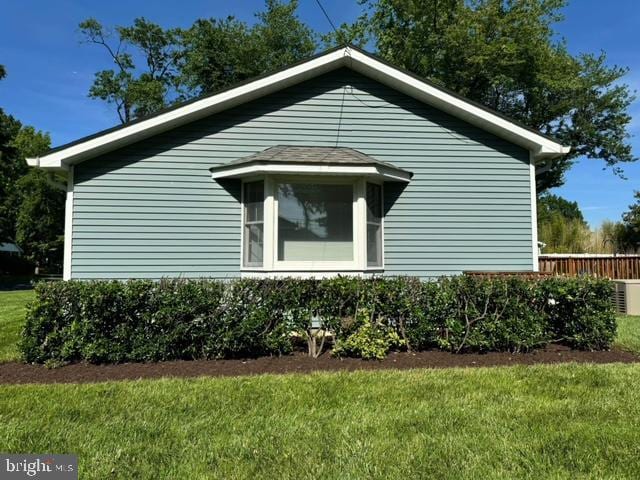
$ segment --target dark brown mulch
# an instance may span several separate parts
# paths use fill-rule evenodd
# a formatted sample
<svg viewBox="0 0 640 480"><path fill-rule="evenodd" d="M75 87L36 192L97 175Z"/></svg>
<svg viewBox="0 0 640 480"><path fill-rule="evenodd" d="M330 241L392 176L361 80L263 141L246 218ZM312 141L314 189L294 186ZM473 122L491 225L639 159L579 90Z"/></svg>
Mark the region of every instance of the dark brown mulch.
<svg viewBox="0 0 640 480"><path fill-rule="evenodd" d="M0 384L49 383L84 383L117 380L169 377L227 376L250 375L270 373L306 373L316 371L339 371L426 368L468 367L546 364L574 362L581 363L611 363L616 362L629 363L640 362L640 357L628 352L617 350L597 352L576 351L560 345L551 345L544 349L524 354L498 353L476 354L454 354L438 351L431 351L411 353L392 353L384 361L365 361L357 359L337 359L325 354L319 359L312 359L301 353L280 357L266 357L244 360L217 360L173 361L154 363L130 363L115 365L96 365L81 363L51 369L43 366L18 363L0 363Z"/></svg>

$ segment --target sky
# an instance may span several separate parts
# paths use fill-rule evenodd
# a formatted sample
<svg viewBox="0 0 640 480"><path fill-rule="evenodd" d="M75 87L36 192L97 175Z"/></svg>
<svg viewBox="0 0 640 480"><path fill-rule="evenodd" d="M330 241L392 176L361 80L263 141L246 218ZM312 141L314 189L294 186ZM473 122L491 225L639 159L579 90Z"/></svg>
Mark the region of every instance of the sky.
<svg viewBox="0 0 640 480"><path fill-rule="evenodd" d="M263 0L112 0L100 3L93 0L3 0L0 22L0 63L6 67L8 75L0 84L0 107L23 122L50 133L53 147L117 124L118 120L113 107L87 96L95 72L108 67L106 56L97 46L81 44L77 26L85 18L94 17L105 25L129 25L135 17L142 16L165 27L188 27L198 18L233 16L252 23L255 12L263 8ZM636 0L616 0L610 3L599 0L572 0L564 10L565 20L555 26L559 35L565 38L571 53L606 51L609 64L630 67L630 72L624 81L640 92L640 51L637 47L637 35L640 22L640 3ZM604 219L617 220L633 201L633 192L640 189L640 161L624 166L626 179L617 177L598 160L580 159L568 173L565 184L553 192L573 201L577 201L590 225L597 228ZM321 0L335 24L353 21L361 12L356 0ZM318 32L327 32L331 28L314 0L300 0L299 17ZM632 105L631 112L633 119L630 130L635 155L640 157L640 99Z"/></svg>

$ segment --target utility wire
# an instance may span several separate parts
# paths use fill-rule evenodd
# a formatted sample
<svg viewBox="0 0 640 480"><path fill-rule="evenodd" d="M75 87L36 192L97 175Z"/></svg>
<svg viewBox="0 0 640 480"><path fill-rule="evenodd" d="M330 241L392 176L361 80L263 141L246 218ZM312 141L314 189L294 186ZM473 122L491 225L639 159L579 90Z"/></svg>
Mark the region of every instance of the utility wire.
<svg viewBox="0 0 640 480"><path fill-rule="evenodd" d="M346 46L346 42L342 39L342 36L338 30L325 9L321 3L320 0L315 0L317 4L323 13L325 17L333 29L336 35L336 40L341 41L343 46Z"/></svg>

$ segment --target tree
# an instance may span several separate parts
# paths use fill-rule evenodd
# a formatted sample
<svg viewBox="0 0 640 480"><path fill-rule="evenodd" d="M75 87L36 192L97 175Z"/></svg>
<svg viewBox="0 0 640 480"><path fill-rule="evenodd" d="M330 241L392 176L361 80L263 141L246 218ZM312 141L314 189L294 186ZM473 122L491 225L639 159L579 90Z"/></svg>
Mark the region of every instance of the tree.
<svg viewBox="0 0 640 480"><path fill-rule="evenodd" d="M602 223L600 228L595 233L595 237L599 240L597 246L600 250L592 253L627 253L630 249L629 241L626 228L623 223L619 222L607 221L607 220Z"/></svg>
<svg viewBox="0 0 640 480"><path fill-rule="evenodd" d="M182 82L195 94L204 94L213 92L238 82L276 70L308 57L316 51L317 45L314 32L299 20L296 14L298 1L283 2L276 0L266 0L266 10L256 14L257 23L252 27L234 18L197 20L190 29L181 32L184 60L182 67Z"/></svg>
<svg viewBox="0 0 640 480"><path fill-rule="evenodd" d="M15 237L15 184L20 177L26 173L28 167L21 157L19 151L14 141L22 126L19 121L9 115L6 115L0 108L0 242L12 242Z"/></svg>
<svg viewBox="0 0 640 480"><path fill-rule="evenodd" d="M6 114L0 108L0 242L14 242L16 238L16 229L17 211L22 200L18 185L19 179L26 175L29 170L24 158L38 155L48 151L50 144L50 138L48 133L41 132L30 126L23 126L20 121L11 116Z"/></svg>
<svg viewBox="0 0 640 480"><path fill-rule="evenodd" d="M34 169L20 179L17 186L20 193L21 200L18 210L16 225L16 242L23 250L26 258L40 268L45 268L50 271L60 271L62 266L64 236L64 218L65 192L58 187L49 177L49 173Z"/></svg>
<svg viewBox="0 0 640 480"><path fill-rule="evenodd" d="M636 202L629 206L629 210L623 214L622 218L625 231L625 237L628 248L636 252L640 247L640 191L636 191L634 195Z"/></svg>
<svg viewBox="0 0 640 480"><path fill-rule="evenodd" d="M585 253L589 245L591 233L586 225L581 221L577 219L567 219L557 212L553 212L547 221L539 224L538 232L539 240L545 244L545 253Z"/></svg>
<svg viewBox="0 0 640 480"><path fill-rule="evenodd" d="M358 21L359 28L376 46L379 56L498 111L538 131L572 147L572 152L563 159L552 163L551 168L539 177L539 192L563 184L564 174L576 157L581 156L602 160L617 173L621 174L621 163L635 161L629 142L628 126L631 120L628 110L634 98L628 86L620 82L628 69L615 66L608 67L605 53L570 55L564 40L558 40L553 24L561 20L560 9L566 5L566 0L360 0L366 10Z"/></svg>
<svg viewBox="0 0 640 480"><path fill-rule="evenodd" d="M96 73L94 82L90 89L89 96L100 99L115 105L120 121L126 123L136 118L150 114L164 107L177 97L179 88L178 78L179 62L182 54L177 45L177 29L164 30L159 25L137 17L131 27L116 26L115 34L109 31L96 19L90 18L79 24L84 42L101 46L115 65L115 69L102 70ZM136 58L145 64L142 68L136 65ZM135 54L129 51L133 49Z"/></svg>
<svg viewBox="0 0 640 480"><path fill-rule="evenodd" d="M31 126L26 126L0 109L0 242L16 242L24 251L28 259L38 264L51 266L61 263L62 253L62 241L65 193L56 186L56 181L43 171L29 170L24 158L41 155L49 149L51 141L49 134L37 130Z"/></svg>
<svg viewBox="0 0 640 480"><path fill-rule="evenodd" d="M260 74L270 72L288 66L312 55L318 47L315 33L297 17L298 0L291 0L287 2L276 0L266 0L266 10L256 14L258 21L251 31L252 43L252 48L257 55L254 70Z"/></svg>
<svg viewBox="0 0 640 480"><path fill-rule="evenodd" d="M577 220L586 225L583 215L579 207L577 202L571 202L557 195L546 193L538 197L537 207L538 223L544 223L550 220L552 216L556 214L568 220Z"/></svg>
<svg viewBox="0 0 640 480"><path fill-rule="evenodd" d="M183 82L192 94L207 94L248 78L253 75L253 67L249 61L248 49L250 32L246 24L232 17L221 20L215 19L199 19L188 29L181 32L184 61L181 73Z"/></svg>

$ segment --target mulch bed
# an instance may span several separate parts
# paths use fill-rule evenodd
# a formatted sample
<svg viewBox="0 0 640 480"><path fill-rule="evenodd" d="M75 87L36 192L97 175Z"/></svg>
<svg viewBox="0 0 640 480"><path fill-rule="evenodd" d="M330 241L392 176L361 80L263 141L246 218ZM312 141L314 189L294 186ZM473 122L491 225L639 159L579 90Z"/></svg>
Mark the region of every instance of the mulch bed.
<svg viewBox="0 0 640 480"><path fill-rule="evenodd" d="M392 353L383 361L365 361L358 359L336 359L327 354L314 360L301 353L280 357L266 357L242 360L217 360L173 361L154 363L128 363L116 365L95 365L84 363L73 364L51 369L40 365L31 365L14 362L0 364L0 384L51 383L85 383L118 380L170 377L231 376L264 374L305 373L317 371L343 371L422 368L473 367L567 363L571 362L584 363L631 363L640 362L640 357L631 353L619 350L595 352L577 351L561 345L551 345L547 348L524 354L498 353L476 354L455 354L439 351L431 351L411 353Z"/></svg>

